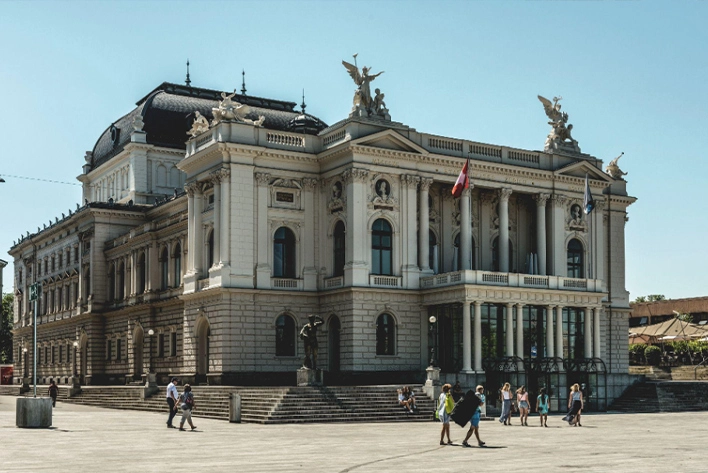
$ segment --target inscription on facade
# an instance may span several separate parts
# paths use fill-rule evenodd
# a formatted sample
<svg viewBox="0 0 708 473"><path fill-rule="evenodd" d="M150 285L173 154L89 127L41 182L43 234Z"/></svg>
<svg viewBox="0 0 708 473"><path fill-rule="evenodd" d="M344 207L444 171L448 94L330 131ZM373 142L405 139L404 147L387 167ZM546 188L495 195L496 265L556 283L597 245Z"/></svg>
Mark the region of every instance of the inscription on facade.
<svg viewBox="0 0 708 473"><path fill-rule="evenodd" d="M294 202L294 196L292 193L282 192L277 192L276 195L276 201L281 202L285 202L290 203Z"/></svg>

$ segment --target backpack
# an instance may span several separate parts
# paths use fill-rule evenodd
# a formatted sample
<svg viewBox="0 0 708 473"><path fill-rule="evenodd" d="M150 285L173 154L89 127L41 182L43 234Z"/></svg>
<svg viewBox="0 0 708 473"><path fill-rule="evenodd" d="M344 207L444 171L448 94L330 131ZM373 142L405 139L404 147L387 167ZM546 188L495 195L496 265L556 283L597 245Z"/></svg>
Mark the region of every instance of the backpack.
<svg viewBox="0 0 708 473"><path fill-rule="evenodd" d="M193 410L195 407L195 403L194 398L192 392L185 394L185 398L183 404L183 409L188 409Z"/></svg>

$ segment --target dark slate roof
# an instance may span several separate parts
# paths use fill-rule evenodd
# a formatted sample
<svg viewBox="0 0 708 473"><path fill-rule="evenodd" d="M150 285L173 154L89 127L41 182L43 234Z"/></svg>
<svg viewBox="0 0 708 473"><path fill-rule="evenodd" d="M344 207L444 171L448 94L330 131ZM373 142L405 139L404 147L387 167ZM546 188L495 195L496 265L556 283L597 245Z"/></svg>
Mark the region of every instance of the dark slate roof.
<svg viewBox="0 0 708 473"><path fill-rule="evenodd" d="M124 146L129 142L134 117L140 114L143 120L147 143L158 146L183 150L188 137L187 132L191 127L194 117L193 112L198 111L208 119L212 119L212 108L217 107L222 98L221 91L191 87L168 83L163 83L138 102L136 108L116 121L104 131L94 146L91 169L95 169L123 150ZM243 95L235 95L234 101L251 106L251 113L246 117L254 120L261 116L265 116L264 127L269 129L302 132L315 135L327 126L324 122L308 114L307 126L302 127L302 113L295 111L296 103Z"/></svg>

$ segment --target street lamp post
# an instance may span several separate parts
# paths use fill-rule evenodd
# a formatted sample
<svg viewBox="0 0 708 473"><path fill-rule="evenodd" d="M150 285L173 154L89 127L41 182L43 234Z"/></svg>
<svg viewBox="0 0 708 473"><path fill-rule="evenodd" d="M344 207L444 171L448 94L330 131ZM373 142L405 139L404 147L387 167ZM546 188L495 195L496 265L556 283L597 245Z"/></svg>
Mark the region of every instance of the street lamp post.
<svg viewBox="0 0 708 473"><path fill-rule="evenodd" d="M431 343L430 346L430 367L434 367L436 364L437 333L437 325L436 324L437 320L436 316L432 315L428 318L429 322L429 330Z"/></svg>
<svg viewBox="0 0 708 473"><path fill-rule="evenodd" d="M74 340L73 344L74 350L73 371L73 376L76 377L78 376L77 367L77 360L78 346L78 342Z"/></svg>
<svg viewBox="0 0 708 473"><path fill-rule="evenodd" d="M152 372L152 368L153 346L153 337L155 333L153 329L149 329L148 332L150 342L149 345L149 366L148 373L151 374Z"/></svg>
<svg viewBox="0 0 708 473"><path fill-rule="evenodd" d="M28 378L28 350L25 346L22 350L23 354L23 370L24 374L23 376L25 379Z"/></svg>

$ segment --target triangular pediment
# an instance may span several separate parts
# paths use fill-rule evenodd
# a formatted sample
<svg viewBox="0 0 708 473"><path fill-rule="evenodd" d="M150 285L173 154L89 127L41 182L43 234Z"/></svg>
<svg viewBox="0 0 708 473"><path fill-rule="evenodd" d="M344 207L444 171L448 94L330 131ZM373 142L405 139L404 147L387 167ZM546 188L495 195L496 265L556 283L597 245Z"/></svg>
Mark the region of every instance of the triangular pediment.
<svg viewBox="0 0 708 473"><path fill-rule="evenodd" d="M613 182L613 179L608 175L597 168L584 161L579 161L556 170L554 173L557 176L570 176L584 179L587 173L589 179L598 180L609 183Z"/></svg>
<svg viewBox="0 0 708 473"><path fill-rule="evenodd" d="M352 145L366 146L374 148L378 148L417 154L428 154L427 150L406 138L393 130L384 130L377 133L359 138L352 141Z"/></svg>

